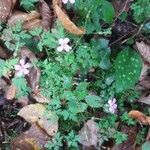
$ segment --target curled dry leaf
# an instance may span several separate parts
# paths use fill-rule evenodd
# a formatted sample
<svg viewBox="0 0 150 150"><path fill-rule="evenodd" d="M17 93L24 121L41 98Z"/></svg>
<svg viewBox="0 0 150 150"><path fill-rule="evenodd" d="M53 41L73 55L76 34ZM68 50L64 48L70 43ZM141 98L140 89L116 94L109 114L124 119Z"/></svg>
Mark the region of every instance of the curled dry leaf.
<svg viewBox="0 0 150 150"><path fill-rule="evenodd" d="M50 29L52 23L52 19L51 15L52 17L51 11L49 6L44 0L40 0L39 2L40 10L42 18L42 24L43 28L47 30Z"/></svg>
<svg viewBox="0 0 150 150"><path fill-rule="evenodd" d="M25 22L23 25L23 29L28 30L28 31L33 30L33 29L42 27L42 20L40 19L36 19L28 22Z"/></svg>
<svg viewBox="0 0 150 150"><path fill-rule="evenodd" d="M136 45L139 52L143 58L145 62L146 62L150 64L150 45L148 45L142 41L143 42L138 43L140 42L136 42Z"/></svg>
<svg viewBox="0 0 150 150"><path fill-rule="evenodd" d="M11 100L15 98L16 93L17 89L14 85L10 85L6 90L5 94L5 98L8 100Z"/></svg>
<svg viewBox="0 0 150 150"><path fill-rule="evenodd" d="M12 150L45 150L44 145L45 147L45 145L49 139L50 138L38 125L34 124L30 127L30 129L24 133L21 134L21 135L14 139L13 140L11 143L11 146Z"/></svg>
<svg viewBox="0 0 150 150"><path fill-rule="evenodd" d="M30 124L36 123L43 129L45 130L48 135L53 136L56 132L57 134L58 128L58 116L53 113L49 111L47 113L49 114L45 114L45 110L46 112L44 105L40 104L31 104L29 105L28 105L24 107L19 111L18 115L24 118L27 122L32 123ZM50 119L47 119L46 115L48 115L48 118Z"/></svg>
<svg viewBox="0 0 150 150"><path fill-rule="evenodd" d="M65 29L69 31L69 32L74 34L77 35L81 35L85 34L85 30L80 28L75 25L63 11L58 5L54 5L54 9L58 19L60 20Z"/></svg>
<svg viewBox="0 0 150 150"><path fill-rule="evenodd" d="M145 125L150 125L150 117L147 116L141 112L136 110L133 110L129 112L129 116L135 119Z"/></svg>
<svg viewBox="0 0 150 150"><path fill-rule="evenodd" d="M80 141L79 141L82 145L87 146L87 147L94 146L96 147L98 142L98 136L99 128L97 123L92 120L88 120L84 125L84 126L79 133Z"/></svg>
<svg viewBox="0 0 150 150"><path fill-rule="evenodd" d="M11 13L12 9L12 0L0 0L0 21L6 21L6 20Z"/></svg>
<svg viewBox="0 0 150 150"><path fill-rule="evenodd" d="M26 22L31 22L29 21L34 20L40 18L40 13L39 13L35 11L31 11L30 13L26 13L19 11L15 11L15 13L14 11L12 15L8 20L8 25L11 26L15 25L16 23L21 21L21 22L25 23Z"/></svg>

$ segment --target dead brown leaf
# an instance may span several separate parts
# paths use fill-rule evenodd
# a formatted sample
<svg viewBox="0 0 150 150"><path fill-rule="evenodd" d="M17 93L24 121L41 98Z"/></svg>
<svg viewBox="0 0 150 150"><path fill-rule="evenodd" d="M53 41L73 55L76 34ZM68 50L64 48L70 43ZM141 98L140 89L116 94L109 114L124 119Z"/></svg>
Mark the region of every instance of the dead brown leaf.
<svg viewBox="0 0 150 150"><path fill-rule="evenodd" d="M15 25L16 23L21 21L21 22L25 23L26 22L31 22L29 21L34 20L40 18L40 13L39 13L36 11L31 11L30 13L26 13L19 11L14 11L12 15L8 20L8 25L11 26Z"/></svg>
<svg viewBox="0 0 150 150"><path fill-rule="evenodd" d="M80 141L79 141L82 145L87 146L87 147L94 146L96 147L98 142L98 136L99 128L97 123L92 120L88 120L84 125L84 126L79 133Z"/></svg>
<svg viewBox="0 0 150 150"><path fill-rule="evenodd" d="M12 1L10 0L0 0L0 21L6 21L6 20L10 14L12 10Z"/></svg>
<svg viewBox="0 0 150 150"><path fill-rule="evenodd" d="M52 16L51 11L49 6L44 0L40 0L39 2L40 10L42 18L42 25L44 29L49 30L52 24Z"/></svg>
<svg viewBox="0 0 150 150"><path fill-rule="evenodd" d="M0 46L0 58L4 59L8 59L10 56L7 51L7 50Z"/></svg>
<svg viewBox="0 0 150 150"><path fill-rule="evenodd" d="M28 131L27 131L16 138L11 142L11 146L12 150L20 150L18 149L23 150L45 150L44 145L45 147L45 145L49 139L50 138L38 125L34 124L33 124Z"/></svg>
<svg viewBox="0 0 150 150"><path fill-rule="evenodd" d="M35 94L32 94L32 96L37 102L42 103L49 103L50 101L50 100L41 94L39 93Z"/></svg>
<svg viewBox="0 0 150 150"><path fill-rule="evenodd" d="M76 26L69 18L63 11L60 7L61 6L55 5L54 4L54 9L58 19L60 20L65 29L69 31L71 33L77 35L81 35L85 34L85 30L81 28Z"/></svg>
<svg viewBox="0 0 150 150"><path fill-rule="evenodd" d="M31 104L26 106L21 109L18 113L19 116L22 117L28 122L32 124L32 123L36 123L37 122L39 117L40 117L44 114L45 110L45 109L44 105L40 104L36 103L38 104Z"/></svg>
<svg viewBox="0 0 150 150"><path fill-rule="evenodd" d="M149 105L150 105L150 93L148 92L144 92L141 96L138 101L139 102Z"/></svg>
<svg viewBox="0 0 150 150"><path fill-rule="evenodd" d="M10 85L8 88L7 90L6 88L5 97L7 100L11 100L15 98L16 93L17 89L14 85Z"/></svg>
<svg viewBox="0 0 150 150"><path fill-rule="evenodd" d="M123 12L128 12L131 5L129 4L134 0L113 0L112 3L113 6L117 14L118 15Z"/></svg>
<svg viewBox="0 0 150 150"><path fill-rule="evenodd" d="M53 114L50 115L52 116L48 116L52 118L48 120L46 117L42 116L43 117L38 119L38 124L41 128L45 130L48 135L53 136L57 133L58 129L58 117L57 116L53 116Z"/></svg>
<svg viewBox="0 0 150 150"><path fill-rule="evenodd" d="M128 113L130 117L131 117L135 119L141 123L145 125L150 125L150 117L147 116L141 112L136 110L133 110Z"/></svg>
<svg viewBox="0 0 150 150"><path fill-rule="evenodd" d="M27 80L28 83L34 93L36 93L38 91L39 87L39 81L41 73L39 69L37 67L33 67L29 70L29 74L26 76Z"/></svg>
<svg viewBox="0 0 150 150"><path fill-rule="evenodd" d="M30 51L27 47L26 48L25 46L21 48L20 54L21 58L25 59L28 58L33 64L38 61L37 60L37 59L34 53Z"/></svg>
<svg viewBox="0 0 150 150"><path fill-rule="evenodd" d="M27 122L32 123L30 124L36 123L43 129L45 130L48 135L53 136L56 132L57 134L58 128L58 116L53 113L49 111L48 111L46 115L45 113L46 109L45 109L44 105L40 104L36 103L38 104L31 104L24 107L19 111L18 115L24 118ZM47 118L48 115L48 120Z"/></svg>
<svg viewBox="0 0 150 150"><path fill-rule="evenodd" d="M34 20L27 22L26 21L23 25L23 29L25 30L29 30L28 31L32 30L36 28L42 27L42 20L40 19L34 19Z"/></svg>
<svg viewBox="0 0 150 150"><path fill-rule="evenodd" d="M29 98L26 96L22 97L17 100L17 103L21 105L23 107L27 106L29 102Z"/></svg>
<svg viewBox="0 0 150 150"><path fill-rule="evenodd" d="M148 45L142 41L143 42L138 43L140 42L136 42L136 45L139 52L143 58L145 62L146 62L150 64L150 45Z"/></svg>

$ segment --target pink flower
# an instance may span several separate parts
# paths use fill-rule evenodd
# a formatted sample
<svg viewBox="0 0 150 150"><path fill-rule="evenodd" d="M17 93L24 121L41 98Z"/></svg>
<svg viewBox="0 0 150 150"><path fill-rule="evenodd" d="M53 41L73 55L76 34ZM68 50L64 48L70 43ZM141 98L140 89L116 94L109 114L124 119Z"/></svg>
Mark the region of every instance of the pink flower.
<svg viewBox="0 0 150 150"><path fill-rule="evenodd" d="M117 108L116 100L117 99L113 98L109 100L108 101L108 105L110 113L113 113L114 114Z"/></svg>
<svg viewBox="0 0 150 150"><path fill-rule="evenodd" d="M69 2L72 4L75 3L75 0L62 0L63 3L66 4Z"/></svg>
<svg viewBox="0 0 150 150"><path fill-rule="evenodd" d="M71 48L68 44L70 40L67 38L63 38L65 39L60 38L59 41L60 46L56 49L60 52L64 50L68 52L72 49Z"/></svg>
<svg viewBox="0 0 150 150"><path fill-rule="evenodd" d="M25 60L23 59L20 60L20 65L15 65L15 70L17 71L16 75L19 77L24 76L22 75L27 75L29 72L28 68L32 67L31 66L31 64L30 63L26 63L25 65Z"/></svg>

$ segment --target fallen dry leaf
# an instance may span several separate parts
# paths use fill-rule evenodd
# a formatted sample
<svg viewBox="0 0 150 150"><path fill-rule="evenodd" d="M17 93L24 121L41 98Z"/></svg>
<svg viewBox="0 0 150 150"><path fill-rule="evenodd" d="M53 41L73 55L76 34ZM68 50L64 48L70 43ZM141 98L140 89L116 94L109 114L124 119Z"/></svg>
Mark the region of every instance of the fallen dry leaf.
<svg viewBox="0 0 150 150"><path fill-rule="evenodd" d="M141 112L136 110L133 110L129 112L129 116L135 119L141 123L145 125L150 125L150 117L147 116Z"/></svg>
<svg viewBox="0 0 150 150"><path fill-rule="evenodd" d="M46 117L42 116L43 117L38 119L38 124L41 128L45 130L48 135L53 136L57 133L58 129L58 119L57 115L51 114L51 116L48 116L52 118L48 120Z"/></svg>
<svg viewBox="0 0 150 150"><path fill-rule="evenodd" d="M21 22L25 23L26 22L31 22L29 21L34 20L40 18L40 13L39 13L35 11L31 11L30 13L26 13L19 11L15 11L15 13L14 11L12 15L8 20L8 25L11 26L15 25L16 23L21 21Z"/></svg>
<svg viewBox="0 0 150 150"><path fill-rule="evenodd" d="M118 16L121 12L128 12L131 5L130 3L134 0L120 0L122 1L118 0L113 0L112 3L113 6Z"/></svg>
<svg viewBox="0 0 150 150"><path fill-rule="evenodd" d="M34 124L33 124L28 131L27 131L16 138L11 142L11 146L12 150L45 150L45 148L44 147L47 142L50 138L38 125Z"/></svg>
<svg viewBox="0 0 150 150"><path fill-rule="evenodd" d="M28 83L34 93L36 93L38 91L39 87L39 81L41 74L40 70L36 67L32 67L29 71L29 73L26 77Z"/></svg>
<svg viewBox="0 0 150 150"><path fill-rule="evenodd" d="M58 116L49 111L47 112L48 114L45 114L45 109L44 105L40 104L36 103L38 104L31 104L24 107L19 111L18 115L24 118L27 122L32 123L30 124L36 123L43 129L45 130L48 135L53 136L54 136L55 132L56 134L58 130ZM48 119L47 120L47 116L45 115L48 115Z"/></svg>
<svg viewBox="0 0 150 150"><path fill-rule="evenodd" d="M14 85L10 85L8 88L7 90L6 88L5 96L4 96L7 100L11 100L15 98L16 93L17 89Z"/></svg>
<svg viewBox="0 0 150 150"><path fill-rule="evenodd" d="M44 105L40 104L36 103L38 104L31 104L24 107L18 112L18 115L22 117L28 122L32 124L32 123L36 123L37 122L39 117L41 117L44 113L45 109Z"/></svg>
<svg viewBox="0 0 150 150"><path fill-rule="evenodd" d="M0 90L4 88L5 86L6 88L7 83L4 79L0 78Z"/></svg>
<svg viewBox="0 0 150 150"><path fill-rule="evenodd" d="M145 61L150 64L150 45L148 45L142 41L143 42L138 43L140 42L136 42L136 45L139 52L143 58L144 60Z"/></svg>
<svg viewBox="0 0 150 150"><path fill-rule="evenodd" d="M17 103L21 105L23 107L27 106L29 102L29 98L26 96L22 97L17 100Z"/></svg>
<svg viewBox="0 0 150 150"><path fill-rule="evenodd" d="M37 102L42 103L49 103L50 101L50 100L41 94L39 93L35 94L32 94L32 96Z"/></svg>
<svg viewBox="0 0 150 150"><path fill-rule="evenodd" d="M148 92L146 92L142 94L138 101L139 102L149 105L150 105L150 93Z"/></svg>
<svg viewBox="0 0 150 150"><path fill-rule="evenodd" d="M78 142L85 146L89 147L91 146L95 146L96 148L98 141L98 136L99 128L97 123L92 120L88 120L84 125L84 126L79 133L80 141Z"/></svg>
<svg viewBox="0 0 150 150"><path fill-rule="evenodd" d="M54 9L58 19L60 20L65 29L69 31L71 33L77 35L81 35L85 34L85 30L76 26L69 18L58 5L54 5Z"/></svg>
<svg viewBox="0 0 150 150"><path fill-rule="evenodd" d="M0 21L6 21L6 20L10 14L12 10L12 0L0 0Z"/></svg>
<svg viewBox="0 0 150 150"><path fill-rule="evenodd" d="M40 10L42 18L42 25L44 29L49 30L52 24L52 16L51 11L49 6L44 0L40 0L39 2Z"/></svg>
<svg viewBox="0 0 150 150"><path fill-rule="evenodd" d="M42 20L40 19L34 19L34 20L27 22L26 21L23 25L23 29L28 31L33 30L33 29L42 27Z"/></svg>
<svg viewBox="0 0 150 150"><path fill-rule="evenodd" d="M25 46L21 48L20 54L21 58L26 59L27 58L34 64L36 61L37 63L37 59L35 55L35 54L26 47Z"/></svg>
<svg viewBox="0 0 150 150"><path fill-rule="evenodd" d="M4 59L8 59L10 56L6 49L4 49L4 48L0 46L0 58Z"/></svg>

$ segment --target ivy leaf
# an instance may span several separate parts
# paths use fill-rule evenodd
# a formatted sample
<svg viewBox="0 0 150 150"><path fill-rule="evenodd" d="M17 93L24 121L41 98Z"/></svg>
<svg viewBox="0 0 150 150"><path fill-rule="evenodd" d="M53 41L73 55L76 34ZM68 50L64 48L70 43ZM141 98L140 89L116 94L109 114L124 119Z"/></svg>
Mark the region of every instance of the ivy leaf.
<svg viewBox="0 0 150 150"><path fill-rule="evenodd" d="M93 95L89 95L85 97L85 100L88 105L93 108L98 108L102 106L101 102L101 98L99 96Z"/></svg>
<svg viewBox="0 0 150 150"><path fill-rule="evenodd" d="M103 20L107 22L107 23L111 23L113 20L113 16L114 18L115 13L114 9L110 2L109 2L105 0L103 0L102 5L102 6Z"/></svg>
<svg viewBox="0 0 150 150"><path fill-rule="evenodd" d="M141 58L139 54L133 50L128 48L120 52L115 61L115 78L116 82L115 87L116 85L116 91L119 92L132 88L138 80L140 76L142 68L142 62Z"/></svg>

